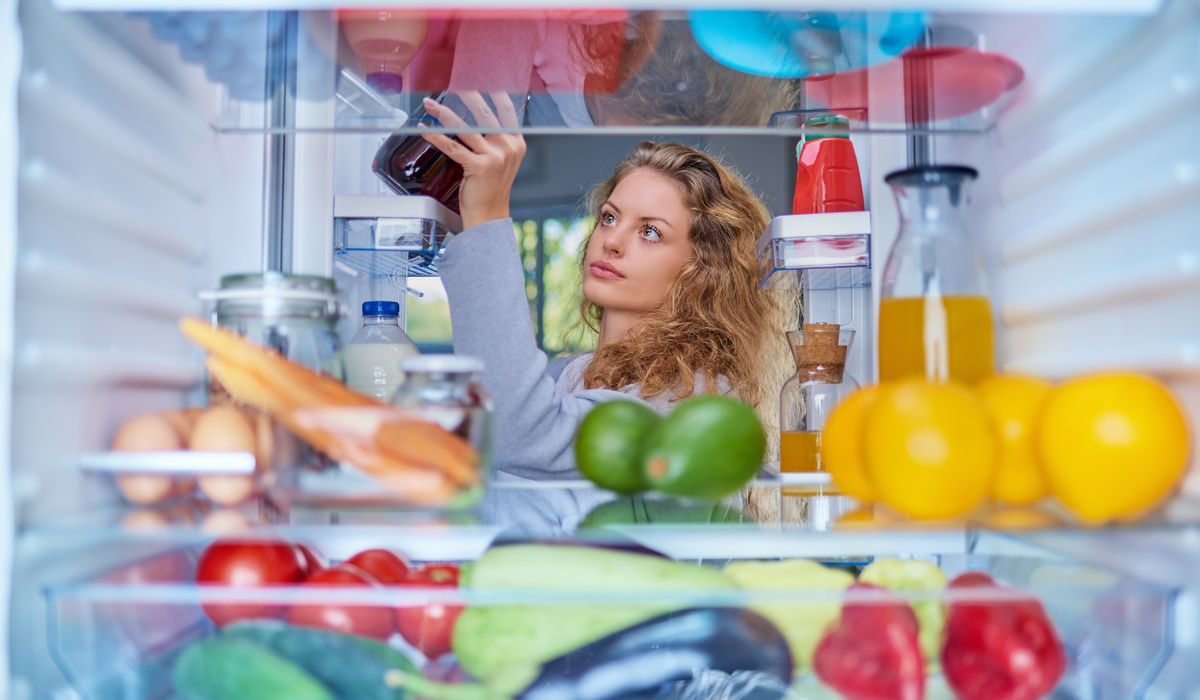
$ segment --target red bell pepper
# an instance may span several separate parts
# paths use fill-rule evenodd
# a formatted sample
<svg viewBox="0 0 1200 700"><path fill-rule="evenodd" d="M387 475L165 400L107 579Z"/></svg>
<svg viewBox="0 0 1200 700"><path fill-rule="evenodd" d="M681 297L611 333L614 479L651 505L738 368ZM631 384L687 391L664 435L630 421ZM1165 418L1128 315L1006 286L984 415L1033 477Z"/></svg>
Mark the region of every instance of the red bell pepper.
<svg viewBox="0 0 1200 700"><path fill-rule="evenodd" d="M1053 625L1039 601L1032 597L1012 598L1013 590L999 585L989 576L981 572L967 572L955 578L949 585L950 590L981 589L982 595L966 601L954 601L950 604L946 625L946 636L941 658L946 679L960 700L1033 700L1044 697L1055 688L1065 669L1065 652ZM987 599L987 590L1002 592L996 599Z"/></svg>
<svg viewBox="0 0 1200 700"><path fill-rule="evenodd" d="M869 584L857 583L849 588L857 599L843 605L839 620L828 629L818 644L814 657L814 669L819 679L849 700L920 700L924 695L925 667L918 640L918 622L910 605L884 589Z"/></svg>

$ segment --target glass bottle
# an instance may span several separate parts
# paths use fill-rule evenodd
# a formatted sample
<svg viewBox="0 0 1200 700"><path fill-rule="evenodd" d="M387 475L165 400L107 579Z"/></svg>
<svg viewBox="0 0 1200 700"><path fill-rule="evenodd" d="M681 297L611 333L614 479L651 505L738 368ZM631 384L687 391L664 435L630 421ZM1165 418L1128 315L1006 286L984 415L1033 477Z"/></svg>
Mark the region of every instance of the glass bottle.
<svg viewBox="0 0 1200 700"><path fill-rule="evenodd" d="M459 212L458 194L463 176L462 166L452 160L417 133L406 134L399 132L390 134L376 153L372 165L372 170L391 190L400 195L425 195L437 200L455 213ZM418 106L409 125L420 123L437 127L437 121Z"/></svg>
<svg viewBox="0 0 1200 700"><path fill-rule="evenodd" d="M966 166L920 166L890 173L884 180L893 188L900 214L900 232L889 254L883 273L879 317L879 370L881 382L909 376L922 376L933 381L958 381L971 384L994 373L993 321L981 261L969 238L965 216L969 184L978 176L975 170Z"/></svg>
<svg viewBox="0 0 1200 700"><path fill-rule="evenodd" d="M794 353L797 369L796 374L784 384L780 397L780 472L824 472L820 460L820 436L826 420L837 404L860 386L844 370L846 357L855 332L832 323L804 323L801 331L786 333Z"/></svg>
<svg viewBox="0 0 1200 700"><path fill-rule="evenodd" d="M400 304L392 301L367 301L362 304L363 325L343 349L343 363L345 367L346 384L357 392L385 401L390 400L403 379L400 367L402 359L420 353L399 324Z"/></svg>

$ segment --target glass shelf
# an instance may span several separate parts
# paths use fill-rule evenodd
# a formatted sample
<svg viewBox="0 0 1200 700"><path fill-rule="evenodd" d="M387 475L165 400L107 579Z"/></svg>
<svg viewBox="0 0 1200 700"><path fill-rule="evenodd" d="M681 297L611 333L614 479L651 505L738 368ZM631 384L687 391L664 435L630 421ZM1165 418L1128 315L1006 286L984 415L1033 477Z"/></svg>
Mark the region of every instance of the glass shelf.
<svg viewBox="0 0 1200 700"><path fill-rule="evenodd" d="M630 538L674 556L699 558L748 556L751 551L767 556L855 555L870 551L901 554L966 542L989 532L1013 542L1045 543L1047 548L1064 541L1101 543L1113 536L1136 538L1141 533L1174 533L1193 567L1200 567L1200 522L1174 520L1164 513L1125 525L1097 528L1081 527L1050 502L1024 508L993 508L959 521L913 521L881 508L866 508L836 491L823 480L761 478L748 485L749 496L739 493L719 503L676 498L658 494L619 496L581 480L534 481L507 479L490 481L480 506L473 512L444 515L384 508L345 508L306 506L286 510L266 500L253 500L229 509L193 498L140 507L117 504L65 513L23 525L20 542L27 553L58 544L141 542L195 543L230 534L258 537L413 537L428 559L472 557L497 538Z"/></svg>
<svg viewBox="0 0 1200 700"><path fill-rule="evenodd" d="M176 45L183 61L203 66L210 81L221 86L225 107L212 126L223 133L416 133L416 124L409 118L425 96L472 90L529 95L518 129L527 134L649 134L726 133L803 135L805 116L836 113L848 118L853 132L975 134L987 132L1012 101L1025 79L1024 67L1006 54L1002 40L980 35L957 17L918 12L840 12L592 9L474 10L136 13L129 21L146 23L157 40ZM477 126L471 114L463 114L469 127Z"/></svg>

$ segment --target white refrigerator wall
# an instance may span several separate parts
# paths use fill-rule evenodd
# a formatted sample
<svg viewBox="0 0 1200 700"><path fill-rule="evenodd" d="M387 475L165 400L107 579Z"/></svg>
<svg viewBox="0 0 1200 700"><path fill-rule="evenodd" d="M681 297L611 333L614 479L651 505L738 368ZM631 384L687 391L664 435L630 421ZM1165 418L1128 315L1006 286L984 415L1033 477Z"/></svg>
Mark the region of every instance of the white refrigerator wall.
<svg viewBox="0 0 1200 700"><path fill-rule="evenodd" d="M995 179L983 211L983 234L993 267L1003 330L1000 354L1006 369L1059 377L1117 367L1150 372L1166 378L1185 404L1195 435L1200 430L1200 2L1169 2L1161 15L1131 22L1102 17L1083 22L1041 21L1032 32L1011 22L993 21L987 29L1024 65L1041 66L1026 86L1021 103L1001 119L990 143ZM1184 493L1200 499L1200 472L1195 451Z"/></svg>
<svg viewBox="0 0 1200 700"><path fill-rule="evenodd" d="M18 506L25 520L50 512L67 512L85 503L111 496L81 481L73 465L78 453L105 447L117 422L139 411L183 406L185 394L201 380L199 356L175 328L179 316L201 312L196 292L215 285L217 271L258 270L261 252L262 136L218 136L211 127L219 97L197 68L183 67L171 48L152 40L140 19L57 13L40 0L21 3L20 21L25 43L19 97L18 253L14 401L21 409L14 417L13 469Z"/></svg>
<svg viewBox="0 0 1200 700"><path fill-rule="evenodd" d="M0 147L0 212L15 219L0 222L0 241L12 250L1 252L0 343L1 368L0 445L5 456L2 519L21 534L4 537L0 553L15 552L15 574L3 573L7 613L3 659L13 672L8 697L48 697L71 687L51 659L43 584L92 575L122 557L136 556L141 546L96 547L87 528L71 539L37 536L41 528L53 528L91 506L116 501L116 493L101 480L86 480L74 466L79 453L106 449L117 424L137 412L185 405L197 396L202 376L201 354L182 338L175 325L181 315L202 313L196 292L216 285L219 273L260 270L262 245L263 136L219 135L212 128L221 97L199 70L180 63L174 49L152 39L143 21L123 15L61 14L42 0L28 0L15 7L21 41L11 41L0 19L0 53L22 51L10 61L0 56L0 70L20 67L15 102L0 96L0 133L18 148ZM1 200L16 194L15 208Z"/></svg>

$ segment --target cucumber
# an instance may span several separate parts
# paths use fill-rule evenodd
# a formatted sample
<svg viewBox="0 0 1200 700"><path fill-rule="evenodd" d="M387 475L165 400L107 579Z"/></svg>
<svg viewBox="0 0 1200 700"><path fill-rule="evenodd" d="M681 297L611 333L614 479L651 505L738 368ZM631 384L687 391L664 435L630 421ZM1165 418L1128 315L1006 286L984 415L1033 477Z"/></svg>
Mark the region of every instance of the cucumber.
<svg viewBox="0 0 1200 700"><path fill-rule="evenodd" d="M278 621L263 620L238 622L225 628L221 633L221 638L255 643L267 648L301 667L321 681L342 700L399 700L410 696L400 689L389 687L384 681L387 671L397 670L420 674L404 655L387 645L367 638L323 630L289 625Z"/></svg>
<svg viewBox="0 0 1200 700"><path fill-rule="evenodd" d="M334 700L333 694L318 680L291 662L267 649L248 641L217 638L200 641L191 645L178 657L173 670L173 681L176 692L185 700L239 700L253 698L257 700Z"/></svg>

